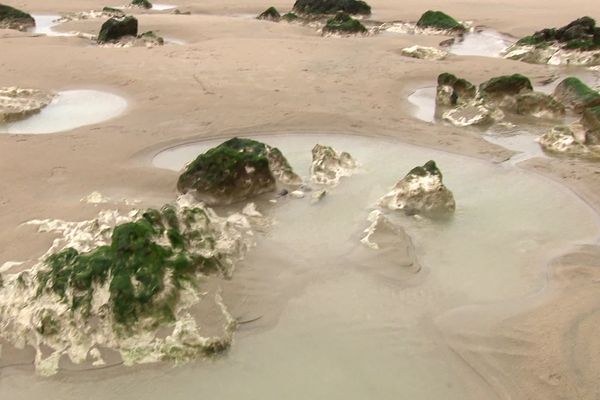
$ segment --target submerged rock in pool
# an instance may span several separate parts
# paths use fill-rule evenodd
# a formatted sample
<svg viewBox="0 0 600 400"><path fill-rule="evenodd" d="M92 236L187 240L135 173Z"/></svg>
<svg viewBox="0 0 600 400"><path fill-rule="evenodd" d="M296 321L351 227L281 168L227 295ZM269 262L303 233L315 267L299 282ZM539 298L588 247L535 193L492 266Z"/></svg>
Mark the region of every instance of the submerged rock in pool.
<svg viewBox="0 0 600 400"><path fill-rule="evenodd" d="M14 29L24 31L35 26L35 19L31 15L27 13L12 7L6 5L0 4L0 29Z"/></svg>
<svg viewBox="0 0 600 400"><path fill-rule="evenodd" d="M600 27L596 26L595 20L589 17L582 17L561 28L549 28L543 29L521 39L514 45L507 49L505 57L532 63L539 63L555 65L567 64L572 65L595 65L600 64Z"/></svg>
<svg viewBox="0 0 600 400"><path fill-rule="evenodd" d="M576 77L569 77L560 82L559 84L555 89L553 96L559 101L578 113L582 113L587 108L600 105L600 93L592 89Z"/></svg>
<svg viewBox="0 0 600 400"><path fill-rule="evenodd" d="M257 19L262 20L267 20L277 22L281 19L281 15L280 14L275 7L269 7L269 8L257 16Z"/></svg>
<svg viewBox="0 0 600 400"><path fill-rule="evenodd" d="M356 168L357 164L350 154L346 152L338 153L333 147L316 144L312 150L312 163L310 169L311 180L316 183L320 184L333 185L338 184L342 176L351 176Z"/></svg>
<svg viewBox="0 0 600 400"><path fill-rule="evenodd" d="M103 24L101 28L97 39L98 43L114 42L118 41L122 38L128 36L136 37L138 33L138 22L136 18L132 16L127 16L125 17L112 17Z"/></svg>
<svg viewBox="0 0 600 400"><path fill-rule="evenodd" d="M343 12L339 12L332 18L328 19L325 25L322 30L323 34L339 34L343 35L348 34L348 35L357 34L366 34L367 30L363 24L358 20L353 18L348 14Z"/></svg>
<svg viewBox="0 0 600 400"><path fill-rule="evenodd" d="M432 159L422 166L415 167L401 180L398 182L390 192L380 199L379 204L384 207L394 210L402 210L409 215L420 214L428 216L446 216L452 214L455 210L455 201L452 192L442 183L442 174Z"/></svg>
<svg viewBox="0 0 600 400"><path fill-rule="evenodd" d="M342 12L353 15L358 14L369 15L371 12L371 7L365 2L361 0L297 0L294 5L293 8L296 13L305 14L334 14L340 12Z"/></svg>
<svg viewBox="0 0 600 400"><path fill-rule="evenodd" d="M287 185L299 185L303 182L300 177L294 173L291 167L283 155L278 149L250 139L233 138L212 149L200 155L186 167L185 171L179 177L177 185L179 191L183 193L191 192L199 199L210 205L223 205L238 202L263 193L275 191L277 182Z"/></svg>
<svg viewBox="0 0 600 400"><path fill-rule="evenodd" d="M416 25L420 28L431 28L442 31L457 32L463 32L467 29L463 25L456 20L450 16L440 11L436 11L428 10L421 16Z"/></svg>
<svg viewBox="0 0 600 400"><path fill-rule="evenodd" d="M432 60L442 60L446 58L448 54L447 52L433 47L428 47L424 46L414 45L415 46L404 48L400 51L403 56L410 57L419 59Z"/></svg>
<svg viewBox="0 0 600 400"><path fill-rule="evenodd" d="M69 222L57 220L29 221L41 231L59 233L48 253L26 271L8 276L0 294L0 319L12 327L8 330L0 330L0 339L19 348L31 346L36 350L35 367L42 375L56 373L61 356L67 356L76 364L92 362L88 356L93 348L119 352L126 365L170 359L181 361L224 350L229 346L235 322L222 303L220 295L207 287L200 290L210 275L230 277L235 263L252 243L251 221L240 213L222 218L189 196L182 196L173 204L169 204L160 209L135 210L126 215L110 210L102 211L93 221ZM95 365L102 361L100 352L93 357ZM211 315L197 314L198 306ZM195 318L208 318L201 322Z"/></svg>
<svg viewBox="0 0 600 400"><path fill-rule="evenodd" d="M51 102L54 97L51 93L33 89L27 89L12 87L7 88L0 88L0 124L23 119L33 114L37 113Z"/></svg>

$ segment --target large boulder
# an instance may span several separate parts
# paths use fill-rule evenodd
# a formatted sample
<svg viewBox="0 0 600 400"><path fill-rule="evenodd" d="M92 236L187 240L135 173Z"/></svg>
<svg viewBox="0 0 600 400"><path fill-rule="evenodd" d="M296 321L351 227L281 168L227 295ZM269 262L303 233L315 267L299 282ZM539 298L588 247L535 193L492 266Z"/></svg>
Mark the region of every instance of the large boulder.
<svg viewBox="0 0 600 400"><path fill-rule="evenodd" d="M344 12L353 15L357 14L368 15L371 13L371 7L365 2L361 0L297 0L295 3L293 8L295 12L303 14L334 14L340 12Z"/></svg>
<svg viewBox="0 0 600 400"><path fill-rule="evenodd" d="M356 161L352 158L350 154L346 152L339 153L331 147L318 144L312 149L312 163L310 169L311 180L316 183L321 184L326 184L330 185L338 183L341 177L352 175L357 165Z"/></svg>
<svg viewBox="0 0 600 400"><path fill-rule="evenodd" d="M301 179L295 174L285 158L279 150L250 139L233 138L202 154L189 164L179 178L177 184L178 190L183 193L191 192L200 200L210 205L224 205L238 202L263 193L274 191L277 185L277 181L287 185L297 185L301 183Z"/></svg>
<svg viewBox="0 0 600 400"><path fill-rule="evenodd" d="M447 216L453 214L455 210L455 201L452 192L443 184L441 172L434 161L429 161L425 164L414 168L401 180L396 184L390 192L380 199L379 204L392 210L401 210L409 215L420 214L432 217Z"/></svg>
<svg viewBox="0 0 600 400"><path fill-rule="evenodd" d="M436 11L428 10L421 16L416 25L421 28L429 28L447 31L453 31L462 32L466 30L464 26L456 20L450 16L440 11Z"/></svg>
<svg viewBox="0 0 600 400"><path fill-rule="evenodd" d="M35 20L30 14L6 5L0 4L0 29L14 29L24 31L31 28L35 27Z"/></svg>
<svg viewBox="0 0 600 400"><path fill-rule="evenodd" d="M128 36L136 37L138 33L138 22L136 18L132 16L128 16L124 17L113 17L103 23L97 39L98 43L102 43L118 41L122 38Z"/></svg>
<svg viewBox="0 0 600 400"><path fill-rule="evenodd" d="M33 89L27 89L11 87L0 88L0 124L3 123L19 120L27 117L40 111L50 103L55 96L50 93Z"/></svg>
<svg viewBox="0 0 600 400"><path fill-rule="evenodd" d="M581 113L587 108L600 105L600 93L592 89L576 77L568 77L561 82L556 88L553 95L557 100L576 112Z"/></svg>
<svg viewBox="0 0 600 400"><path fill-rule="evenodd" d="M444 106L456 106L465 104L475 99L477 90L473 84L466 80L449 73L443 73L438 76L436 95L436 104Z"/></svg>
<svg viewBox="0 0 600 400"><path fill-rule="evenodd" d="M277 22L281 19L281 15L280 14L275 7L270 7L256 17L260 20L265 20Z"/></svg>
<svg viewBox="0 0 600 400"><path fill-rule="evenodd" d="M501 101L507 96L514 96L525 93L534 91L530 79L520 74L514 74L512 75L508 75L495 77L483 83L479 87L479 95L487 101Z"/></svg>
<svg viewBox="0 0 600 400"><path fill-rule="evenodd" d="M339 12L332 18L328 19L326 24L322 29L323 34L363 34L367 33L367 30L361 22L353 18L348 14L343 12Z"/></svg>

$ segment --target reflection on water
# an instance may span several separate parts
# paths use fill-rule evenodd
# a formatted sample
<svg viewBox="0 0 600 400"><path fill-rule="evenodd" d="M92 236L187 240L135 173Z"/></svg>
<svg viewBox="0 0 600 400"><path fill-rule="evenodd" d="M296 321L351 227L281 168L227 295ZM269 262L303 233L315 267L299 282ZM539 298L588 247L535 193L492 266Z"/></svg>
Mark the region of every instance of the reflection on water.
<svg viewBox="0 0 600 400"><path fill-rule="evenodd" d="M92 90L71 90L59 92L53 102L38 113L23 120L0 125L0 133L19 134L44 134L64 131L87 125L95 124L115 117L123 113L127 106L127 102L124 98L110 93Z"/></svg>

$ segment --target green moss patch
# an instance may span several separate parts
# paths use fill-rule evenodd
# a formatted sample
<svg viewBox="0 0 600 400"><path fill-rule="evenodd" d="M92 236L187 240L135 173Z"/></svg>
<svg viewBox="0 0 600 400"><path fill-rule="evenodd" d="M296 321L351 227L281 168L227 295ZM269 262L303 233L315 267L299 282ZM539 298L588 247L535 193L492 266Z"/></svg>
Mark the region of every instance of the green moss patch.
<svg viewBox="0 0 600 400"><path fill-rule="evenodd" d="M371 7L365 2L361 0L297 0L295 3L293 8L295 12L306 14L334 14L340 12L342 12L353 15L357 14L368 15L371 13Z"/></svg>
<svg viewBox="0 0 600 400"><path fill-rule="evenodd" d="M440 11L435 11L429 10L423 14L417 22L417 26L423 28L433 28L443 30L451 30L464 31L465 27L456 20L450 16Z"/></svg>
<svg viewBox="0 0 600 400"><path fill-rule="evenodd" d="M500 97L508 95L515 95L526 92L531 92L533 89L530 79L520 74L502 76L493 78L481 84L479 88L480 94L485 97Z"/></svg>

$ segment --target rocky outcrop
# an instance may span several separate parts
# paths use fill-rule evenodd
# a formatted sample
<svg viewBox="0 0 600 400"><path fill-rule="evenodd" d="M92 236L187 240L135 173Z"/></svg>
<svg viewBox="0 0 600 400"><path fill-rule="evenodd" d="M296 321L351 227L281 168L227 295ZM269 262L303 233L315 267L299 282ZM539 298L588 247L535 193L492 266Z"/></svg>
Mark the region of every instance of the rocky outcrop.
<svg viewBox="0 0 600 400"><path fill-rule="evenodd" d="M266 20L275 22L279 22L281 18L280 14L275 7L269 7L269 8L257 16L257 19L262 20Z"/></svg>
<svg viewBox="0 0 600 400"><path fill-rule="evenodd" d="M137 37L138 31L138 22L136 18L132 16L127 16L125 17L113 17L106 21L101 28L97 39L98 43L116 42L127 36Z"/></svg>
<svg viewBox="0 0 600 400"><path fill-rule="evenodd" d="M260 194L276 190L277 182L287 185L297 185L302 183L301 179L295 174L285 158L279 150L266 145L260 142L249 139L233 138L212 149L200 155L186 167L185 171L179 177L177 185L178 190L183 193L191 192L198 199L210 205L225 205L241 201Z"/></svg>
<svg viewBox="0 0 600 400"><path fill-rule="evenodd" d="M442 31L457 32L463 32L467 29L463 25L456 20L450 16L440 11L435 11L429 10L422 15L418 21L416 25L420 28L429 28L438 30Z"/></svg>
<svg viewBox="0 0 600 400"><path fill-rule="evenodd" d="M54 97L51 93L33 89L25 89L12 87L0 88L0 124L23 119L33 114L37 113L51 102Z"/></svg>
<svg viewBox="0 0 600 400"><path fill-rule="evenodd" d="M342 12L353 15L359 14L364 15L369 15L371 12L371 7L365 2L361 0L297 0L292 8L296 13L303 14L335 14L339 12Z"/></svg>
<svg viewBox="0 0 600 400"><path fill-rule="evenodd" d="M582 113L587 108L600 105L600 93L592 89L577 78L573 77L568 77L558 84L553 94L554 98L571 109L578 113Z"/></svg>
<svg viewBox="0 0 600 400"><path fill-rule="evenodd" d="M545 63L553 65L569 64L574 65L600 65L600 28L596 27L596 23L591 17L582 17L561 28L549 28L543 29L521 39L514 45L507 49L505 57L532 63Z"/></svg>
<svg viewBox="0 0 600 400"><path fill-rule="evenodd" d="M473 84L466 80L449 73L443 73L438 76L436 94L436 104L444 106L457 106L468 103L474 100L478 89Z"/></svg>
<svg viewBox="0 0 600 400"><path fill-rule="evenodd" d="M356 162L349 153L343 152L339 153L331 147L318 144L312 149L312 163L310 169L311 180L315 183L319 184L332 185L338 184L340 179L345 176L351 176L354 172L357 166Z"/></svg>
<svg viewBox="0 0 600 400"><path fill-rule="evenodd" d="M14 29L22 31L35 27L35 20L30 14L6 5L0 4L0 29Z"/></svg>
<svg viewBox="0 0 600 400"><path fill-rule="evenodd" d="M407 175L396 184L390 192L380 199L379 205L392 210L402 210L408 215L413 215L417 214L432 217L436 217L447 216L453 214L455 210L455 201L452 192L443 184L441 172L434 161L429 161L422 166L413 168Z"/></svg>
<svg viewBox="0 0 600 400"><path fill-rule="evenodd" d="M328 19L326 24L322 30L323 34L339 34L343 35L362 34L366 34L367 30L363 24L359 21L353 18L349 15L343 12L338 12L335 17Z"/></svg>
<svg viewBox="0 0 600 400"><path fill-rule="evenodd" d="M415 46L404 48L400 51L403 56L410 57L419 59L432 60L442 60L446 58L448 54L447 52L433 47L429 47L414 45Z"/></svg>

